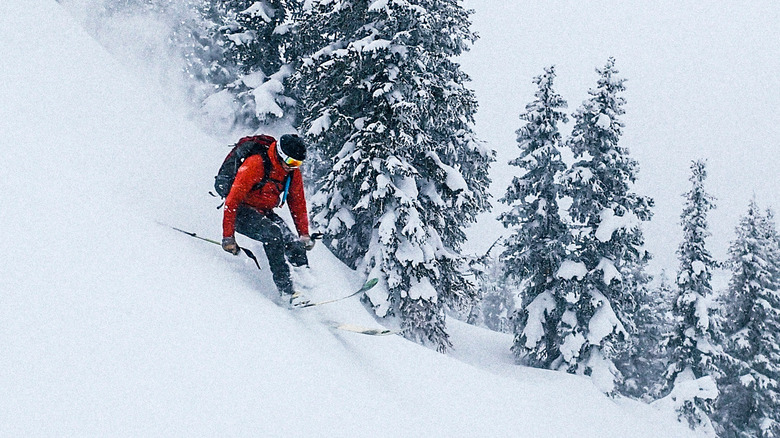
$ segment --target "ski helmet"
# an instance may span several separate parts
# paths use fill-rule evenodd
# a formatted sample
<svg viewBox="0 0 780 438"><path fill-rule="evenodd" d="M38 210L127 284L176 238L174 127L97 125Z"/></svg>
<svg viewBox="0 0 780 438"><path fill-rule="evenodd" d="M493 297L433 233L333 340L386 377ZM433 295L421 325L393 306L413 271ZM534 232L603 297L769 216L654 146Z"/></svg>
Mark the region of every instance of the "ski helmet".
<svg viewBox="0 0 780 438"><path fill-rule="evenodd" d="M307 147L305 142L302 138L295 134L285 134L280 138L278 150L281 160L291 167L297 167L301 165L306 156L306 149Z"/></svg>

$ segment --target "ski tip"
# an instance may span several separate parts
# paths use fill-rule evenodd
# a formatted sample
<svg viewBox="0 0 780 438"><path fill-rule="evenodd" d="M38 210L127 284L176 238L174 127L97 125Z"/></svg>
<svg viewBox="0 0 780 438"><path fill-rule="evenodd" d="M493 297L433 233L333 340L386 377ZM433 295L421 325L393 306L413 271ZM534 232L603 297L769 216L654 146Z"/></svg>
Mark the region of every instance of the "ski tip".
<svg viewBox="0 0 780 438"><path fill-rule="evenodd" d="M363 289L366 290L374 287L378 282L378 278L371 278L364 284Z"/></svg>
<svg viewBox="0 0 780 438"><path fill-rule="evenodd" d="M331 321L327 321L324 323L335 329L361 334L372 336L385 336L390 335L398 333L390 329L382 328L373 328L365 327L353 324L348 324Z"/></svg>

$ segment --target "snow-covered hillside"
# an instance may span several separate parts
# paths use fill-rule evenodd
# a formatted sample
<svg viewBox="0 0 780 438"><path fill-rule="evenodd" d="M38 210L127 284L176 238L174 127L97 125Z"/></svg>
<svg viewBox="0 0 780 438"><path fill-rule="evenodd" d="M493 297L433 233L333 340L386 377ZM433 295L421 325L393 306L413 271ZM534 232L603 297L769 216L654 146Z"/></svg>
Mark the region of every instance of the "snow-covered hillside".
<svg viewBox="0 0 780 438"><path fill-rule="evenodd" d="M292 311L278 306L267 266L259 273L250 262L160 225L168 222L212 238L220 234L220 213L207 191L226 148L168 109L141 79L131 76L76 24L54 0L0 2L0 140L2 161L0 207L0 436L344 436L683 437L691 434L669 414L635 402L602 396L586 378L514 366L508 350L511 338L449 320L455 350L445 356L396 336L372 337L333 331L322 322L332 320L379 327L356 299L325 307ZM311 292L314 298L338 297L363 281L319 245L310 256L319 285Z"/></svg>

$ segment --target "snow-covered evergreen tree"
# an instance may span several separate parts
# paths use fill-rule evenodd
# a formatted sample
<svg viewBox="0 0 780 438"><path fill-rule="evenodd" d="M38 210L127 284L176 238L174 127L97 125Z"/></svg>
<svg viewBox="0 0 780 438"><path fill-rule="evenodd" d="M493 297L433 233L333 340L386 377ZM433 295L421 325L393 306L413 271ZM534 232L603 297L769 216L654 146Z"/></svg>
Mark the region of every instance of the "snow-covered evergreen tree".
<svg viewBox="0 0 780 438"><path fill-rule="evenodd" d="M565 302L565 289L561 288L561 279L556 276L566 255L566 247L570 242L569 230L560 215L558 204L561 191L560 177L566 168L559 149L563 141L557 125L569 121L562 109L566 107L566 102L553 88L555 68L550 67L533 81L538 87L533 101L527 105L520 117L525 123L517 132L517 140L520 156L509 163L524 170L522 175L514 178L501 201L512 208L498 218L506 228L515 228L506 241L502 257L505 267L505 276L523 285L522 296L523 305L515 317L515 334L512 350L521 362L535 366L550 367L560 356L561 339L559 326Z"/></svg>
<svg viewBox="0 0 780 438"><path fill-rule="evenodd" d="M449 345L444 319L444 306L463 304L474 298L475 286L462 275L468 266L459 252L465 237L463 228L487 207L488 167L495 154L478 143L471 128L476 107L475 94L464 85L469 80L452 58L461 54L476 37L469 29L468 13L455 0L351 1L311 0L300 24L302 45L312 54L304 61L298 82L301 105L302 132L307 134L321 156L315 174L320 177L318 193L313 197L313 222L327 233L326 243L343 262L383 281L368 296L378 316L397 315L405 337L431 343L442 351Z"/></svg>
<svg viewBox="0 0 780 438"><path fill-rule="evenodd" d="M627 148L619 144L624 125L620 118L624 113L625 99L619 95L624 91L624 79L619 78L614 59L610 58L605 67L597 70L599 77L596 88L589 91L590 97L574 115L575 126L567 143L578 160L566 173L566 192L572 199L569 214L577 230L572 253L564 263L571 285L566 297L566 309L562 316L563 364L569 371L592 375L597 385L605 392L612 392L616 381L620 381L620 375L613 362L613 358L628 346L628 327L632 326L631 313L635 306L634 289L624 281L624 275L631 274L634 279L642 278L637 272L650 256L643 249L644 239L640 224L651 219L653 199L633 193L631 186L636 180L639 165L630 156Z"/></svg>
<svg viewBox="0 0 780 438"><path fill-rule="evenodd" d="M702 161L694 161L691 167L692 174L690 180L693 188L686 194L686 203L681 216L684 236L678 251L680 266L677 278L678 294L673 310L679 320L675 331L669 341L669 347L672 351L672 358L667 377L671 385L680 372L689 367L697 378L708 375L714 370L717 354L717 349L713 340L715 336L709 309L709 301L712 295L711 280L713 270L718 266L706 246L706 240L710 235L708 230L707 213L714 208L714 198L705 192L706 164Z"/></svg>
<svg viewBox="0 0 780 438"><path fill-rule="evenodd" d="M780 285L777 274L780 269L780 250L778 246L776 226L771 213L766 216L761 215L756 202L752 201L746 214L741 220L736 231L736 237L730 248L730 264L732 276L726 301L729 316L727 352L733 357L726 376L720 381L722 395L719 401L715 416L723 436L772 438L780 436L780 343Z"/></svg>
<svg viewBox="0 0 780 438"><path fill-rule="evenodd" d="M159 14L165 12L168 5L165 2L157 0L112 0L104 2L103 7L105 12L110 15L120 13L154 13Z"/></svg>
<svg viewBox="0 0 780 438"><path fill-rule="evenodd" d="M469 324L480 324L492 330L507 333L512 332L512 318L516 305L514 288L510 288L507 283L505 274L506 270L505 265L500 256L492 255L489 250L485 255L472 262L471 269L476 275L478 288L478 300L469 316Z"/></svg>
<svg viewBox="0 0 780 438"><path fill-rule="evenodd" d="M771 277L774 285L780 287L780 233L777 228L774 211L771 209L767 209L765 213L764 222L764 233L767 239L769 266Z"/></svg>
<svg viewBox="0 0 780 438"><path fill-rule="evenodd" d="M512 316L515 309L515 300L511 289L505 287L500 283L487 291L483 291L480 309L484 326L497 332L508 333L512 332Z"/></svg>
<svg viewBox="0 0 780 438"><path fill-rule="evenodd" d="M226 56L227 41L220 30L224 22L226 13L223 2L211 0L188 0L192 6L193 14L180 22L173 30L171 41L175 48L181 51L185 60L184 71L190 80L188 85L192 101L199 106L208 98L216 92L222 90L237 79L238 71L236 64ZM216 116L223 118L229 118L231 125L235 118L234 110L229 113Z"/></svg>
<svg viewBox="0 0 780 438"><path fill-rule="evenodd" d="M227 58L238 66L240 74L237 80L227 86L240 106L238 122L247 126L256 127L263 123L291 116L296 103L291 91L286 86L287 81L294 71L293 61L285 57L285 49L290 43L287 34L291 26L289 18L294 12L299 2L292 0L225 0L226 17L225 23L220 29L227 40L226 51Z"/></svg>
<svg viewBox="0 0 780 438"><path fill-rule="evenodd" d="M678 293L673 306L673 313L675 317L675 328L666 341L666 346L669 352L669 365L665 374L666 383L666 392L672 391L675 385L709 376L714 379L720 378L719 362L722 357L717 319L713 318L711 307L712 296L711 277L717 264L706 247L706 240L709 236L707 217L709 211L715 208L713 197L704 191L704 185L707 175L705 161L694 161L691 166L691 177L692 189L685 194L686 202L681 217L684 236L677 252L680 263L677 279ZM712 408L710 400L696 399L679 414L693 427L703 423L708 427L709 421L708 416Z"/></svg>
<svg viewBox="0 0 780 438"><path fill-rule="evenodd" d="M300 2L293 0L196 0L200 18L190 23L182 23L179 38L185 40L184 55L187 62L187 71L194 81L206 85L196 90L194 99L202 104L202 112L212 119L218 119L230 130L234 125L254 129L263 124L287 117L292 119L296 102L287 83L295 68L286 53L293 42L287 31L292 27L291 16Z"/></svg>
<svg viewBox="0 0 780 438"><path fill-rule="evenodd" d="M667 368L668 360L663 344L664 336L672 329L672 303L676 295L676 289L663 271L658 284L652 288L641 284L636 294L636 309L634 313L635 330L632 337L633 341L626 354L618 359L617 365L624 377L619 389L621 393L647 401L654 400L660 396L664 383L664 374Z"/></svg>

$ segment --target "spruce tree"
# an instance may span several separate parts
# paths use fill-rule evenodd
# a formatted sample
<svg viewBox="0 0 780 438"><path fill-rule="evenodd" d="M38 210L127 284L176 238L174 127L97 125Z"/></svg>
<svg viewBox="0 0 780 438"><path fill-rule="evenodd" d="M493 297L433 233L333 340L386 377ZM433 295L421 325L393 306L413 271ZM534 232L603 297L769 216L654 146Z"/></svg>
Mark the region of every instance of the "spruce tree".
<svg viewBox="0 0 780 438"><path fill-rule="evenodd" d="M711 376L714 380L720 377L719 365L722 355L719 338L719 325L713 316L709 304L713 293L711 285L712 273L717 268L717 264L706 247L706 240L709 236L707 217L709 211L715 208L713 197L704 191L704 185L707 175L705 161L694 161L691 166L691 177L692 189L685 194L686 202L681 218L684 236L677 252L680 263L677 279L678 293L673 306L673 312L675 319L675 328L666 341L670 362L665 374L666 384L665 392L670 392L676 385L689 380ZM710 400L697 399L680 414L693 426L702 423L709 423L708 416L712 409Z"/></svg>
<svg viewBox="0 0 780 438"><path fill-rule="evenodd" d="M565 264L576 266L579 273L567 293L567 305L562 317L563 355L564 365L569 371L592 375L597 385L605 392L612 392L620 376L612 359L629 347L627 327L632 327L631 313L635 306L634 291L631 284L625 284L624 277L630 273L635 280L642 277L635 272L650 258L643 248L644 239L640 224L651 219L653 200L634 193L631 188L636 179L639 164L629 156L629 149L619 144L624 124L619 119L624 113L625 100L620 94L625 90L624 79L618 77L614 59L610 58L605 67L597 70L599 77L596 88L589 91L590 97L574 115L575 125L568 143L577 160L568 171L566 177L566 192L572 199L569 214L576 228L573 250Z"/></svg>
<svg viewBox="0 0 780 438"><path fill-rule="evenodd" d="M516 306L514 292L507 283L505 274L506 268L500 256L492 255L490 249L486 254L471 263L471 270L476 275L478 287L478 300L467 321L472 324L481 324L494 331L508 333L512 332L512 316Z"/></svg>
<svg viewBox="0 0 780 438"><path fill-rule="evenodd" d="M720 382L722 395L719 401L715 417L723 436L746 437L780 437L780 329L780 285L777 274L780 269L780 249L778 245L776 228L771 212L764 217L753 200L747 212L738 225L735 240L731 243L729 264L733 272L726 301L729 318L727 351L732 359L727 372Z"/></svg>
<svg viewBox="0 0 780 438"><path fill-rule="evenodd" d="M113 0L111 1L104 2L103 9L108 15L118 14L157 13L162 13L166 11L167 4L163 1L155 0Z"/></svg>
<svg viewBox="0 0 780 438"><path fill-rule="evenodd" d="M506 239L502 257L505 267L505 275L517 284L523 284L522 295L523 306L514 317L516 323L512 350L520 362L534 366L549 367L560 355L559 327L562 309L565 305L565 290L560 287L561 281L556 275L566 255L566 247L570 241L568 227L560 216L558 204L561 190L560 177L566 166L560 154L562 139L558 125L569 121L562 109L566 107L566 101L553 90L555 67L550 67L533 81L538 87L535 100L528 104L520 117L525 123L517 132L517 141L520 155L509 163L523 169L523 175L514 178L501 201L512 208L498 218L506 228L514 227L513 233Z"/></svg>
<svg viewBox="0 0 780 438"><path fill-rule="evenodd" d="M763 225L764 234L767 241L768 261L772 283L776 286L780 286L780 233L777 228L774 211L771 209L766 209Z"/></svg>
<svg viewBox="0 0 780 438"><path fill-rule="evenodd" d="M292 0L189 0L197 3L199 18L180 26L178 39L184 40L186 65L187 72L194 80L195 100L201 102L203 112L212 117L233 119L224 124L255 130L264 124L284 119L291 123L296 102L287 81L295 70L295 62L287 55L294 40L288 32L293 26L291 18L299 2Z"/></svg>
<svg viewBox="0 0 780 438"><path fill-rule="evenodd" d="M672 327L672 303L676 295L676 290L666 274L662 271L658 284L652 288L642 284L636 292L636 309L634 313L634 324L633 341L626 354L620 357L616 363L624 378L618 390L623 394L647 401L652 401L659 397L664 386L664 375L669 361L663 344L666 334L670 332Z"/></svg>
<svg viewBox="0 0 780 438"><path fill-rule="evenodd" d="M465 226L475 220L476 214L487 209L488 166L494 154L479 143L472 130L476 101L473 92L464 86L469 79L454 61L476 38L469 28L468 13L454 0L421 0L397 2L356 0L348 3L322 0L311 0L301 20L300 49L312 54L304 60L297 82L301 103L301 129L316 147L319 164L314 172L320 188L313 198L313 222L327 233L326 243L341 260L365 273L383 280L368 296L378 316L398 316L404 336L444 349L450 345L445 329L444 306L466 305L475 295L475 286L463 276L467 266L460 252Z"/></svg>
<svg viewBox="0 0 780 438"><path fill-rule="evenodd" d="M227 87L235 97L239 105L239 122L247 126L254 127L289 116L291 120L296 102L292 95L292 90L287 86L289 77L294 73L296 60L287 58L287 47L292 43L288 32L292 26L290 18L295 12L299 2L292 0L225 0L226 23L220 28L228 42L226 46L226 55L229 60L237 65L240 73L239 78Z"/></svg>
<svg viewBox="0 0 780 438"><path fill-rule="evenodd" d="M681 217L684 235L683 240L677 252L680 262L680 266L677 278L678 294L673 310L679 320L674 333L669 339L669 347L672 351L671 365L667 375L670 385L683 369L689 368L697 378L708 375L714 370L717 354L713 340L715 336L707 303L712 294L711 280L713 270L718 266L706 246L706 240L709 236L707 217L709 211L715 208L713 197L705 192L704 185L706 178L706 164L702 161L694 161L691 166L691 178L692 188L686 195L686 203Z"/></svg>
<svg viewBox="0 0 780 438"><path fill-rule="evenodd" d="M174 29L171 39L172 44L181 52L185 61L184 72L189 78L188 84L191 100L198 106L203 105L204 101L236 80L238 75L238 70L235 62L229 59L226 54L226 47L228 42L220 29L224 24L226 14L224 2L211 0L187 0L193 11L192 15L182 20ZM221 114L221 117L235 119L235 114Z"/></svg>

